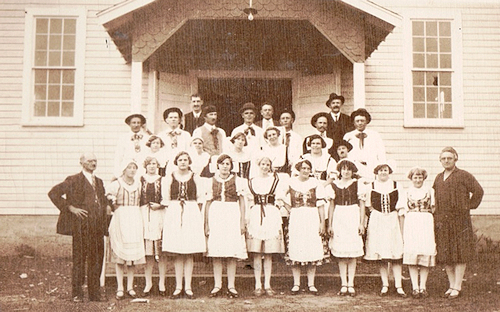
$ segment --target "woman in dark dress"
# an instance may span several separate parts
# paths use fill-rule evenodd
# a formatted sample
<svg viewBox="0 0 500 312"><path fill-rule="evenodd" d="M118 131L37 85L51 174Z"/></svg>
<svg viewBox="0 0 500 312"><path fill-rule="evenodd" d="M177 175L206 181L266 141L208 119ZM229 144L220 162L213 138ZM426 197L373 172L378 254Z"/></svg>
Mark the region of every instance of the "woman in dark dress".
<svg viewBox="0 0 500 312"><path fill-rule="evenodd" d="M472 225L470 215L470 209L476 209L481 202L484 192L481 186L473 175L456 167L456 163L458 160L458 155L455 149L451 147L445 147L440 154L440 161L445 170L436 176L433 187L435 191L436 204L435 219L435 230L437 253L437 262L444 264L448 276L449 284L449 289L445 292L444 296L451 299L457 298L460 294L461 286L467 263L473 260L475 255Z"/></svg>

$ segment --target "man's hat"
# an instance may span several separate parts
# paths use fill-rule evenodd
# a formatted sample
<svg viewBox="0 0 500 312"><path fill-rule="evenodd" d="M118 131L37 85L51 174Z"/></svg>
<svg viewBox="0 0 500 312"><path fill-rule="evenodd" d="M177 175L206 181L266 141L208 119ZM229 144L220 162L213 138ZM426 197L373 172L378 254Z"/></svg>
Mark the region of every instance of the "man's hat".
<svg viewBox="0 0 500 312"><path fill-rule="evenodd" d="M370 123L371 121L371 116L366 109L362 108L359 108L351 113L351 121L354 122L355 117L358 116L364 116L366 119L367 123Z"/></svg>
<svg viewBox="0 0 500 312"><path fill-rule="evenodd" d="M324 117L328 119L329 114L324 112L319 112L321 113L318 113L312 116L311 120L311 124L314 128L315 127L317 126L315 125L317 121L320 117Z"/></svg>
<svg viewBox="0 0 500 312"><path fill-rule="evenodd" d="M141 122L143 125L146 124L146 118L141 114L139 114L135 113L137 114L132 114L127 117L126 116L125 122L126 124L130 124L131 120L136 117L141 119Z"/></svg>
<svg viewBox="0 0 500 312"><path fill-rule="evenodd" d="M248 102L244 104L243 105L240 109L239 112L239 114L242 114L244 111L252 109L255 114L257 111L257 110L254 104L250 102Z"/></svg>
<svg viewBox="0 0 500 312"><path fill-rule="evenodd" d="M180 109L176 107L169 107L171 108L167 108L163 113L163 118L164 120L167 119L168 115L172 112L177 112L179 116L179 118L182 118L183 114L181 110L182 109Z"/></svg>
<svg viewBox="0 0 500 312"><path fill-rule="evenodd" d="M327 99L326 103L325 103L328 108L330 108L330 104L331 104L333 100L338 99L340 100L343 105L345 101L345 99L342 95L338 95L335 93L331 93L328 100Z"/></svg>
<svg viewBox="0 0 500 312"><path fill-rule="evenodd" d="M350 143L344 140L339 141L336 145L337 149L339 148L337 147L343 146L347 147L348 151L351 151L353 147Z"/></svg>

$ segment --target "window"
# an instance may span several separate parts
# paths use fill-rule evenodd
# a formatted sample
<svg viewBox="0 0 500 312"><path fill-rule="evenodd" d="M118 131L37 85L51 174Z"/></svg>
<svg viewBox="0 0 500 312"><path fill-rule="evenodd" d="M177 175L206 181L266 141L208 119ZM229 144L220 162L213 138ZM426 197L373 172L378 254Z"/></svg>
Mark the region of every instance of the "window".
<svg viewBox="0 0 500 312"><path fill-rule="evenodd" d="M410 127L463 127L463 112L461 90L461 71L459 23L457 18L430 18L420 17L407 20L406 35L409 39L406 47L405 70L405 126Z"/></svg>
<svg viewBox="0 0 500 312"><path fill-rule="evenodd" d="M80 10L76 12L67 12L63 15L53 14L49 11L28 10L26 15L25 56L25 62L23 94L23 125L78 126L83 124L83 78L85 27L84 11Z"/></svg>

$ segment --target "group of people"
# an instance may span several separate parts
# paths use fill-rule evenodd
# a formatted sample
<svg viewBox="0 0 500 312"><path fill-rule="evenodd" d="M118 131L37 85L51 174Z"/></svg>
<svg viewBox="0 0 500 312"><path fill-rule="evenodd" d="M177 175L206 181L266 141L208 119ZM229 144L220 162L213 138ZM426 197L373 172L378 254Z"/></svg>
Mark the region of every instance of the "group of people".
<svg viewBox="0 0 500 312"><path fill-rule="evenodd" d="M316 113L310 123L316 130L304 139L292 129L296 114L289 110L281 112L278 120L273 119L274 110L270 103L261 105L262 120L255 121L258 111L253 103L244 103L239 111L244 122L228 136L217 124L217 107L204 104L198 93L192 96L192 112L185 115L176 107L167 108L163 115L167 129L155 135L147 132L145 116L134 113L125 119L131 130L119 139L115 156L114 180L104 188L102 181L93 175L97 161L94 154L81 155L82 172L53 187L48 196L61 211L57 233L73 235L73 301L83 301L82 287L87 260L89 300L98 300L100 271L102 267L103 249L102 236L108 233L111 247L109 261L116 263L117 299L138 296L133 288L135 265L145 264L146 283L141 295L150 296L153 287L152 272L157 262L159 275L158 292L166 297L165 276L168 261L174 261L176 287L171 298L195 298L191 283L195 255L202 254L212 259L214 282L210 297L222 295L222 266L227 265L227 295L233 299L239 296L235 283L237 261L251 257L255 280L254 296L275 295L271 283L273 256L280 254L291 267L293 277L292 294L300 293L301 268L306 267L307 291L317 296L318 292L314 282L316 267L335 258L338 262L341 284L338 295L357 296L354 281L358 258L379 263L382 286L379 295L386 296L389 290L388 269L392 267L396 292L401 297L407 296L402 286L402 264L409 265L413 298L427 298L426 281L430 267L440 263L445 265L450 285L444 296L458 298L466 265L474 256L473 236L469 210L479 207L484 191L471 174L456 167L458 153L451 147L444 148L439 157L445 171L437 176L432 187L423 186L428 174L424 168L415 167L407 174L413 185L404 190L391 177L396 165L386 158L383 141L376 131L367 128L372 116L364 109L357 109L349 116L340 112L345 97L332 93L326 103L331 112ZM112 216L108 227L107 209ZM123 282L125 271L127 275L126 289Z"/></svg>

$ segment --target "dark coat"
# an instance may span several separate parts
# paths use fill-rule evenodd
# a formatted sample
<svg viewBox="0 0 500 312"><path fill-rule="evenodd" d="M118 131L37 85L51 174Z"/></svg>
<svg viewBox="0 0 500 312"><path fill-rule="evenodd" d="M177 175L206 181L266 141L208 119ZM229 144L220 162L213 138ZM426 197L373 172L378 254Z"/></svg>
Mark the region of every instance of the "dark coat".
<svg viewBox="0 0 500 312"><path fill-rule="evenodd" d="M194 116L193 112L188 112L184 117L184 130L188 132L192 135L194 130L199 127L203 125L205 121L202 115L200 113L200 116L197 121Z"/></svg>
<svg viewBox="0 0 500 312"><path fill-rule="evenodd" d="M75 175L69 176L62 182L56 185L49 191L48 195L52 202L60 211L59 218L57 224L57 233L64 235L73 235L81 226L81 220L69 211L68 206L71 205L78 208L88 211L88 223L94 233L98 236L103 236L107 234L107 229L108 225L106 213L106 209L108 204L105 194L104 185L102 180L96 177L96 187L95 191L91 184L87 179L82 172Z"/></svg>
<svg viewBox="0 0 500 312"><path fill-rule="evenodd" d="M341 113L338 121L334 123L331 113L328 113L328 120L327 137L331 138L334 142L335 147L343 138L346 133L354 130L354 126L349 115Z"/></svg>

